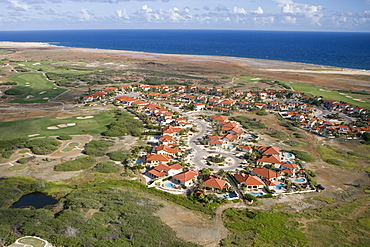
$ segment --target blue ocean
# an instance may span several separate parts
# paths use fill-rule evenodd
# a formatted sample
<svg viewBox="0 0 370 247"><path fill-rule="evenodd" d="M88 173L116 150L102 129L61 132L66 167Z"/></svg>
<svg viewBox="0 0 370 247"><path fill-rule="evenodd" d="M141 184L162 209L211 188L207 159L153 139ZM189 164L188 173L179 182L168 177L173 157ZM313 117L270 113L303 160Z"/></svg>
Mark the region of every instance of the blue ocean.
<svg viewBox="0 0 370 247"><path fill-rule="evenodd" d="M71 47L94 48L137 51L146 52L174 54L186 54L209 55L242 57L306 63L364 70L370 70L370 33L310 32L268 31L214 30L63 30L61 31L0 31L0 41L33 42L47 42L56 45Z"/></svg>

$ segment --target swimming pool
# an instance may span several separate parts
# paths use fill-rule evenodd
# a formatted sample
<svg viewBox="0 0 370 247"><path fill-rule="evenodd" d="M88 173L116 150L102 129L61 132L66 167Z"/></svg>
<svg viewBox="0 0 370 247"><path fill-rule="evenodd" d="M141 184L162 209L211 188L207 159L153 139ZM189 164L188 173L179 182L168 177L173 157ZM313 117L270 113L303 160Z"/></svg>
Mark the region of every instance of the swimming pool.
<svg viewBox="0 0 370 247"><path fill-rule="evenodd" d="M142 163L142 159L138 158L136 161L136 164L138 164Z"/></svg>
<svg viewBox="0 0 370 247"><path fill-rule="evenodd" d="M304 178L300 178L298 179L294 179L294 182L301 183L306 182L306 179Z"/></svg>
<svg viewBox="0 0 370 247"><path fill-rule="evenodd" d="M281 188L282 190L282 187L286 184L282 183L279 183L281 184L276 185L276 188L280 190Z"/></svg>
<svg viewBox="0 0 370 247"><path fill-rule="evenodd" d="M253 196L260 196L264 194L261 192L251 192L248 194L251 194Z"/></svg>
<svg viewBox="0 0 370 247"><path fill-rule="evenodd" d="M237 195L235 194L228 194L224 195L220 198L229 199L233 199L237 198Z"/></svg>
<svg viewBox="0 0 370 247"><path fill-rule="evenodd" d="M168 184L165 184L165 186L170 188L177 189L177 188L174 184L170 183L166 183Z"/></svg>
<svg viewBox="0 0 370 247"><path fill-rule="evenodd" d="M231 148L234 148L236 146L229 144L231 145L227 145Z"/></svg>
<svg viewBox="0 0 370 247"><path fill-rule="evenodd" d="M292 155L294 154L289 153L288 153L285 155L289 158L295 157Z"/></svg>

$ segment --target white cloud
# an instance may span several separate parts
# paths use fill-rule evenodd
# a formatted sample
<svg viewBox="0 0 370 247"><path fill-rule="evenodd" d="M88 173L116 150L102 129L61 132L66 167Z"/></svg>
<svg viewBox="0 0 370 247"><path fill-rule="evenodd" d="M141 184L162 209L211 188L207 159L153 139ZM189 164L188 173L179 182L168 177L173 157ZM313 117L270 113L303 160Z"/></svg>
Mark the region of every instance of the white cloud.
<svg viewBox="0 0 370 247"><path fill-rule="evenodd" d="M15 0L10 0L9 3L10 3L9 8L10 9L18 11L28 11L30 8L30 6L26 4L20 4L19 1Z"/></svg>
<svg viewBox="0 0 370 247"><path fill-rule="evenodd" d="M289 24L296 24L297 19L296 17L288 16L284 16L282 22L282 23Z"/></svg>
<svg viewBox="0 0 370 247"><path fill-rule="evenodd" d="M292 4L293 4L293 0L272 0L275 2L279 3L279 5Z"/></svg>
<svg viewBox="0 0 370 247"><path fill-rule="evenodd" d="M263 14L265 12L263 10L260 6L256 9L258 10L251 11L251 13L259 14Z"/></svg>
<svg viewBox="0 0 370 247"><path fill-rule="evenodd" d="M233 9L233 13L236 14L245 14L243 15L247 14L247 12L244 8L234 7Z"/></svg>
<svg viewBox="0 0 370 247"><path fill-rule="evenodd" d="M92 15L89 11L88 9L82 9L81 11L82 15L79 20L82 21L88 21L92 19Z"/></svg>
<svg viewBox="0 0 370 247"><path fill-rule="evenodd" d="M128 15L127 17L126 9L121 10L120 8L120 10L116 10L115 13L117 18L120 19L129 19Z"/></svg>

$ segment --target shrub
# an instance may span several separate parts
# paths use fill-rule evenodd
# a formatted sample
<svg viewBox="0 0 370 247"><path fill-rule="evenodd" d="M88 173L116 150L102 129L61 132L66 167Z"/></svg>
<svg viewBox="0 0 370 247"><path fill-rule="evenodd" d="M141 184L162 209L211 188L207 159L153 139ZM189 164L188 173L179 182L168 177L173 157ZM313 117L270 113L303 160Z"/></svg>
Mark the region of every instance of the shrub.
<svg viewBox="0 0 370 247"><path fill-rule="evenodd" d="M60 140L70 140L73 138L71 136L67 135L62 135L57 138Z"/></svg>
<svg viewBox="0 0 370 247"><path fill-rule="evenodd" d="M94 170L103 173L115 173L119 171L120 169L115 163L111 161L107 161L107 162L98 163L94 168Z"/></svg>
<svg viewBox="0 0 370 247"><path fill-rule="evenodd" d="M114 151L107 154L107 156L111 159L115 161L119 161L126 162L131 158L131 153L127 150L120 150L118 151Z"/></svg>
<svg viewBox="0 0 370 247"><path fill-rule="evenodd" d="M296 150L290 150L290 152L294 154L298 159L308 162L314 162L315 160L315 158L310 154L304 151Z"/></svg>
<svg viewBox="0 0 370 247"><path fill-rule="evenodd" d="M35 154L43 155L52 153L53 151L57 150L61 143L61 142L55 139L49 138L43 138L39 139L36 139L28 141L27 142L25 146L31 149L31 151Z"/></svg>
<svg viewBox="0 0 370 247"><path fill-rule="evenodd" d="M23 91L16 88L13 88L6 90L4 93L8 95L22 95L23 93Z"/></svg>
<svg viewBox="0 0 370 247"><path fill-rule="evenodd" d="M60 164L55 167L55 171L77 171L86 169L91 167L96 162L94 158L90 156L82 156L84 157L80 157L74 160L71 160Z"/></svg>
<svg viewBox="0 0 370 247"><path fill-rule="evenodd" d="M86 149L85 147L85 152L87 155L100 156L104 156L106 153L109 147L113 145L112 143L104 140L93 140L88 143Z"/></svg>
<svg viewBox="0 0 370 247"><path fill-rule="evenodd" d="M28 159L24 157L25 158L20 158L17 162L21 164L24 164L28 162Z"/></svg>

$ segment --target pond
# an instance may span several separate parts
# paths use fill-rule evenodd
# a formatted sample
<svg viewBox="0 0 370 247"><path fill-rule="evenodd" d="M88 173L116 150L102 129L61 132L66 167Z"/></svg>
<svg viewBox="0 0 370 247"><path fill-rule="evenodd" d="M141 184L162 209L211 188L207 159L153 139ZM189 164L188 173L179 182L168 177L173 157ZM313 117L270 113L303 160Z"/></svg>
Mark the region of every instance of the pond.
<svg viewBox="0 0 370 247"><path fill-rule="evenodd" d="M40 192L35 192L30 194L24 195L16 202L10 207L13 208L22 208L31 206L37 209L42 208L48 205L52 205L57 204L58 200L52 197Z"/></svg>

